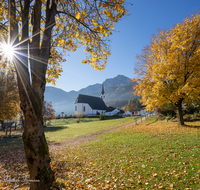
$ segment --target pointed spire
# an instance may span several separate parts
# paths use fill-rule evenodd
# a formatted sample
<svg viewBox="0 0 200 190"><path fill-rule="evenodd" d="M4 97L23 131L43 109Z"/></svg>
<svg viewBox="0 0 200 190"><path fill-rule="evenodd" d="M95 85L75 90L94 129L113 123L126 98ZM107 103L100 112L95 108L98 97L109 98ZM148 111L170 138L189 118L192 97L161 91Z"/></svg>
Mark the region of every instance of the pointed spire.
<svg viewBox="0 0 200 190"><path fill-rule="evenodd" d="M104 95L105 94L104 90L104 86L102 82L102 88L101 95Z"/></svg>
<svg viewBox="0 0 200 190"><path fill-rule="evenodd" d="M102 88L100 96L101 97L104 102L105 100L105 95L104 86L102 82Z"/></svg>

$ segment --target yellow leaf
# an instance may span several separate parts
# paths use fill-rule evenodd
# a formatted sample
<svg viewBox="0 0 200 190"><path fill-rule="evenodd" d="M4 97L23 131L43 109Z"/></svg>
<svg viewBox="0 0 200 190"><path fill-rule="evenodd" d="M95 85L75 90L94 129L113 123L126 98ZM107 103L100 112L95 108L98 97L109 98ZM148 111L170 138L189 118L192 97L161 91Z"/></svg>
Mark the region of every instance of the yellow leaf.
<svg viewBox="0 0 200 190"><path fill-rule="evenodd" d="M80 18L80 14L78 12L75 17L77 18L75 19L79 19Z"/></svg>
<svg viewBox="0 0 200 190"><path fill-rule="evenodd" d="M118 3L116 6L116 10L117 12L121 12L121 9Z"/></svg>

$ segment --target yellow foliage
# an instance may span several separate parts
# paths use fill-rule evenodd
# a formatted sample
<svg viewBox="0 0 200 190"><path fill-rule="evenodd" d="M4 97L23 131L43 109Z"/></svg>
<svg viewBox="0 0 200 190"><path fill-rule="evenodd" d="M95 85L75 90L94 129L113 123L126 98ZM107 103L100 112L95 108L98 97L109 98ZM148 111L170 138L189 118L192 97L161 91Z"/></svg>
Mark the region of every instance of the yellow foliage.
<svg viewBox="0 0 200 190"><path fill-rule="evenodd" d="M6 69L0 68L0 120L12 120L16 118L20 111L19 103L20 105L19 98L17 84L17 82L15 74L12 68L11 64L9 70L7 67Z"/></svg>
<svg viewBox="0 0 200 190"><path fill-rule="evenodd" d="M190 18L186 18L182 23L178 23L175 27L168 31L163 30L158 32L158 34L153 37L151 42L149 46L144 47L142 51L141 55L137 56L138 62L136 72L138 74L138 78L133 80L139 84L134 87L136 93L140 96L142 96L142 100L144 104L146 104L148 109L154 108L170 102L176 104L181 98L185 101L189 101L191 99L198 98L200 93L200 53L199 55L200 46L199 39L200 41L200 36L198 31L200 31L200 15L196 14L191 16Z"/></svg>
<svg viewBox="0 0 200 190"><path fill-rule="evenodd" d="M76 15L76 19L79 19L80 17L80 13L77 13Z"/></svg>
<svg viewBox="0 0 200 190"><path fill-rule="evenodd" d="M47 0L42 0L40 22L40 26L37 30L40 40L38 44L40 50L46 43L47 39L51 39L51 56L48 62L47 73L47 82L51 82L55 85L55 79L59 76L62 71L61 64L65 59L61 58L65 55L66 51L76 51L79 46L85 46L85 52L88 58L82 62L88 64L98 70L103 70L107 62L107 56L110 55L107 38L111 35L114 28L114 24L120 20L127 12L124 5L125 0L119 0L95 3L97 1L88 1L76 0L70 1L64 0L56 1L56 5L55 24L52 30L52 35L48 37L45 33L49 26L49 25L46 13L47 9L52 8L52 4L51 2L47 8L48 2ZM12 5L16 7L16 18L10 18L15 19L13 23L18 23L18 40L21 42L26 39L22 36L22 31L24 26L22 23L23 2L16 0L16 5ZM29 30L28 36L30 44L35 43L34 39L35 35L34 31L34 13L33 8L36 2L32 0L28 15L28 20ZM2 14L0 16L0 22L8 20L8 10L5 8L7 1L0 0L0 10ZM61 54L55 53L57 47L62 48ZM11 30L15 30L14 29L11 25Z"/></svg>

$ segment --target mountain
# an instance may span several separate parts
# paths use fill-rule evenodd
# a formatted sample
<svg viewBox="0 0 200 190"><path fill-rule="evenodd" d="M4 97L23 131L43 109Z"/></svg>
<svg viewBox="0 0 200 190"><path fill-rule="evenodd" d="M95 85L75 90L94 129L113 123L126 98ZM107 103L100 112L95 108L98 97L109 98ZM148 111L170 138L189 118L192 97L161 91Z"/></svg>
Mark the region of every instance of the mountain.
<svg viewBox="0 0 200 190"><path fill-rule="evenodd" d="M102 86L102 84L98 84L90 85L85 88L83 88L78 91L73 91L67 92L59 88L46 86L45 94L45 101L50 102L52 102L53 107L56 111L56 115L61 114L59 113L64 112L66 114L73 114L74 112L74 103L79 94L83 94L88 95L95 96L99 97L101 92ZM107 103L113 101L124 100L132 98L136 96L132 93L132 86L136 83L132 83L129 78L122 75L117 76L113 78L107 79L104 82L104 87L106 96L105 101Z"/></svg>

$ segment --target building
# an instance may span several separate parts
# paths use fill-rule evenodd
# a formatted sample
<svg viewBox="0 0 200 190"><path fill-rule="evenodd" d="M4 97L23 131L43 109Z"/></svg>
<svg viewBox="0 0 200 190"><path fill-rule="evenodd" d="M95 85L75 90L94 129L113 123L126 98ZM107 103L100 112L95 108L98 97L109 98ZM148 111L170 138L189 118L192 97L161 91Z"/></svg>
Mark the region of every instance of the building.
<svg viewBox="0 0 200 190"><path fill-rule="evenodd" d="M141 106L141 107L132 111L132 115L139 115L143 116L149 114L144 110L146 110L146 106Z"/></svg>
<svg viewBox="0 0 200 190"><path fill-rule="evenodd" d="M107 107L105 103L105 93L104 86L102 83L102 88L101 92L100 97L96 97L87 95L79 94L79 95L76 100L75 103L74 111L75 115L79 113L82 113L84 116L89 115L97 115L103 113L107 116L111 116L118 115L122 116L123 114L128 115L133 115L129 112L124 112L124 111L117 108L111 107Z"/></svg>
<svg viewBox="0 0 200 190"><path fill-rule="evenodd" d="M119 113L119 109L117 108L116 108L109 106L107 109L107 111L105 113L106 116L110 116L117 115Z"/></svg>
<svg viewBox="0 0 200 190"><path fill-rule="evenodd" d="M75 111L74 113L76 114L81 112L84 115L99 115L97 114L105 113L107 110L108 109L105 103L102 98L98 97L90 96L81 94L80 93L75 102Z"/></svg>

